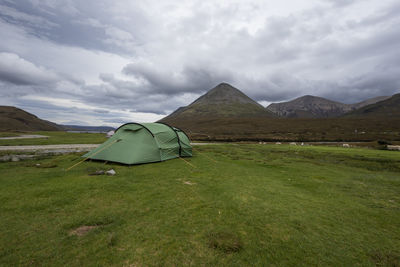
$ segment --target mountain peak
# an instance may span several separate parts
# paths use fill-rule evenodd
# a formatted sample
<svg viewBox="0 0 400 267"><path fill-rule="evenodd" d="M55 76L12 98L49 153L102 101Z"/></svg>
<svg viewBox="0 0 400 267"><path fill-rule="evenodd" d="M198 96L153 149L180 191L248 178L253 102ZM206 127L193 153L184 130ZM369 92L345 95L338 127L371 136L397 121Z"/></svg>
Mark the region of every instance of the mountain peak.
<svg viewBox="0 0 400 267"><path fill-rule="evenodd" d="M317 102L334 103L338 103L340 102L333 101L322 97L310 95L306 95L299 97L291 101L310 101Z"/></svg>
<svg viewBox="0 0 400 267"><path fill-rule="evenodd" d="M228 87L235 88L233 86L228 83L224 82L222 82L215 87L215 88L224 87Z"/></svg>
<svg viewBox="0 0 400 267"><path fill-rule="evenodd" d="M271 117L275 115L271 112L267 110L261 105L246 95L238 89L227 83L221 83L216 86L187 106L179 108L161 121L166 122L172 120L182 119L187 120L193 119L200 116L226 117L248 117L254 116L258 117L266 116Z"/></svg>
<svg viewBox="0 0 400 267"><path fill-rule="evenodd" d="M221 83L210 90L205 94L194 101L191 105L198 104L217 104L232 103L253 104L262 106L250 98L238 89L227 83Z"/></svg>

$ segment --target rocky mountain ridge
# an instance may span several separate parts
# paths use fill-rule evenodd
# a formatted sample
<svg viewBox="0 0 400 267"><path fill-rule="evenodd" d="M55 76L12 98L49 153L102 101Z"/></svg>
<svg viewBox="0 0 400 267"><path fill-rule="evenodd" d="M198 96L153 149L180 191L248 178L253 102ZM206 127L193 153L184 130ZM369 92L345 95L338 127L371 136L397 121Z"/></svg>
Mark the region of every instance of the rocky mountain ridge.
<svg viewBox="0 0 400 267"><path fill-rule="evenodd" d="M386 99L390 96L382 96L368 99L364 101L353 104L346 104L315 96L306 95L287 102L277 103L272 103L266 108L279 116L291 118L327 118L338 117L350 112L368 105L373 104Z"/></svg>

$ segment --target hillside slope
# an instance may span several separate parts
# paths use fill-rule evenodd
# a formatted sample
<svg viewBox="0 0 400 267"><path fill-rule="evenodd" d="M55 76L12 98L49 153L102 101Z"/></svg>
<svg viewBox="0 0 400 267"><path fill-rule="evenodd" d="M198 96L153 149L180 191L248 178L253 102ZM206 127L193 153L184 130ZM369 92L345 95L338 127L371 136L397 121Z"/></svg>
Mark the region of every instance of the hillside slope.
<svg viewBox="0 0 400 267"><path fill-rule="evenodd" d="M377 103L365 106L357 110L351 112L345 115L345 117L357 117L370 118L387 117L391 117L400 118L400 94L396 94L391 97L385 100L378 102Z"/></svg>
<svg viewBox="0 0 400 267"><path fill-rule="evenodd" d="M34 115L23 110L15 107L9 106L0 106L0 131L55 131L62 130L62 128L56 124L45 120L40 119Z"/></svg>
<svg viewBox="0 0 400 267"><path fill-rule="evenodd" d="M385 100L391 97L392 96L378 96L373 98L367 99L358 103L352 104L353 111L354 110L355 110L363 107L369 105L374 104L381 101Z"/></svg>

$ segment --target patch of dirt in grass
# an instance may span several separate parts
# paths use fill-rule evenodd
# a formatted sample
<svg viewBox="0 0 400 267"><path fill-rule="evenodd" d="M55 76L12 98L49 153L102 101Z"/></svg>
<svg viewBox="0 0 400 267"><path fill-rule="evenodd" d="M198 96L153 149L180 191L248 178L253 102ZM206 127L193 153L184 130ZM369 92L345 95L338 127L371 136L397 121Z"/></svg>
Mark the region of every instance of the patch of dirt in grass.
<svg viewBox="0 0 400 267"><path fill-rule="evenodd" d="M386 253L379 251L375 251L369 254L372 260L375 264L377 266L383 266L400 267L400 255L392 253Z"/></svg>
<svg viewBox="0 0 400 267"><path fill-rule="evenodd" d="M83 236L87 234L88 232L92 230L100 227L99 225L95 225L89 226L84 225L70 231L69 233L70 235Z"/></svg>
<svg viewBox="0 0 400 267"><path fill-rule="evenodd" d="M211 233L209 236L209 247L220 251L226 254L235 253L240 251L243 247L241 241L238 236L235 235L231 233L223 232L219 232L215 233Z"/></svg>
<svg viewBox="0 0 400 267"><path fill-rule="evenodd" d="M189 181L185 181L184 184L189 185L194 185L197 184Z"/></svg>
<svg viewBox="0 0 400 267"><path fill-rule="evenodd" d="M143 266L143 264L137 263L132 263L128 260L126 260L122 266L125 267L136 267Z"/></svg>

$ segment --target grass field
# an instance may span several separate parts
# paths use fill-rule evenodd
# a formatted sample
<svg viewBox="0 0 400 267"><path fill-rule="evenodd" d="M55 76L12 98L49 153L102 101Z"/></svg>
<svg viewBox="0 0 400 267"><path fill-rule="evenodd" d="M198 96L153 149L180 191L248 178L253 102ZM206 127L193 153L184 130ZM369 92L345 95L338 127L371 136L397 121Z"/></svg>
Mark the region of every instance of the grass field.
<svg viewBox="0 0 400 267"><path fill-rule="evenodd" d="M235 117L227 118L215 116L198 116L189 118L173 118L164 120L167 124L180 128L188 133L189 137L193 140L216 141L294 141L298 142L329 141L375 141L379 140L394 141L400 141L400 119L396 116L387 116L383 118L326 118L322 119L290 118L247 117Z"/></svg>
<svg viewBox="0 0 400 267"><path fill-rule="evenodd" d="M21 135L21 134L13 132L0 132L0 137L13 137Z"/></svg>
<svg viewBox="0 0 400 267"><path fill-rule="evenodd" d="M86 162L67 172L64 170L81 159L79 153L21 162L0 163L0 265L89 266L179 266L186 265L219 266L288 266L400 266L400 152L360 149L346 149L330 147L299 147L271 145L229 145L197 146L193 158L187 159L195 169L179 158L160 163L131 166ZM115 168L116 176L88 176L94 170Z"/></svg>
<svg viewBox="0 0 400 267"><path fill-rule="evenodd" d="M105 133L75 133L60 131L45 131L41 132L31 132L18 134L16 133L6 133L8 132L0 133L0 137L17 136L24 134L43 135L48 136L48 138L38 138L26 139L4 140L0 140L0 146L11 145L40 145L63 144L90 144L103 143L107 139Z"/></svg>

